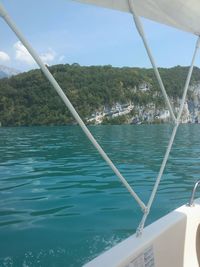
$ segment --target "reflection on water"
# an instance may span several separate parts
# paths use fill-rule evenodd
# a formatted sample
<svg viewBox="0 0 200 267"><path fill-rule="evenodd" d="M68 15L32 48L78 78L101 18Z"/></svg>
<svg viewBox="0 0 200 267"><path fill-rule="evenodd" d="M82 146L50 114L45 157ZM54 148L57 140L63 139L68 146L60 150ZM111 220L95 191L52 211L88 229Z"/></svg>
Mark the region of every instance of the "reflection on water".
<svg viewBox="0 0 200 267"><path fill-rule="evenodd" d="M134 232L142 216L141 212L138 206L95 150L78 127L74 126L67 127L0 128L0 237L0 266L79 266L104 250L109 248ZM170 125L128 125L126 126L107 126L91 127L92 132L105 150L142 199L147 202L150 194L164 154L172 129ZM199 178L200 168L199 160L200 156L200 125L181 125L164 175L147 224L180 205L188 201L194 181Z"/></svg>

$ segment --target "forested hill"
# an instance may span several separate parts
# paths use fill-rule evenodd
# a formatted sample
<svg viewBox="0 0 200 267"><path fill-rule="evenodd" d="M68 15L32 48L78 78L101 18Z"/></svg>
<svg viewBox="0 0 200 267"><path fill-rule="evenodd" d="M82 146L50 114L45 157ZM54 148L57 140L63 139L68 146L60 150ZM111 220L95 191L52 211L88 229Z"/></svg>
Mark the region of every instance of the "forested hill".
<svg viewBox="0 0 200 267"><path fill-rule="evenodd" d="M158 86L153 73L153 69L130 68L126 67L122 68L117 68L110 66L96 66L84 67L77 64L67 65L56 65L49 68L51 72L57 80L70 100L77 110L83 119L90 117L93 112L101 110L105 107L111 107L116 103L124 103L131 102L135 105L145 105L153 101L158 106L164 106ZM40 70L31 70L31 71L0 80L0 121L2 126L17 126L40 125L62 125L74 123L74 120L62 102L44 77ZM176 99L181 96L188 69L188 67L182 67L178 66L170 69L161 68L160 72L170 98ZM192 77L192 83L200 81L200 69L196 67ZM140 88L143 83L147 83L150 89L148 92L143 92Z"/></svg>

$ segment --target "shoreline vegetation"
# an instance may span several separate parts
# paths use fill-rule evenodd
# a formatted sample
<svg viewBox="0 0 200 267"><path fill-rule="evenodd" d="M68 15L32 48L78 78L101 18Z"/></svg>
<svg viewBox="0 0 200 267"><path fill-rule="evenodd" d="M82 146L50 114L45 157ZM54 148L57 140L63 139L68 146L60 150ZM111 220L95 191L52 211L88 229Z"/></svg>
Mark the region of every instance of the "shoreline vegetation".
<svg viewBox="0 0 200 267"><path fill-rule="evenodd" d="M85 123L89 125L104 124L149 124L170 122L169 112L166 107L152 69L124 67L120 68L109 66L94 66L86 67L75 64L56 65L49 67L51 72L63 89L65 93L78 112ZM9 126L76 125L75 121L65 106L51 87L39 69L36 69L7 78L0 79L0 126L4 127ZM172 68L160 68L159 70L174 110L176 114L179 108L180 102L187 73L188 67L177 66ZM182 119L182 123L200 123L200 69L195 66L187 99L185 103Z"/></svg>

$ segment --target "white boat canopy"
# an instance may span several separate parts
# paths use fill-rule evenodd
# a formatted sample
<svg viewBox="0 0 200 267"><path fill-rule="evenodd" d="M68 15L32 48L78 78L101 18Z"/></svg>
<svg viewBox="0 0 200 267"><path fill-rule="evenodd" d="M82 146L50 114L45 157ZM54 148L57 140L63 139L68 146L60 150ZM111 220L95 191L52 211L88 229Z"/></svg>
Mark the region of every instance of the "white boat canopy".
<svg viewBox="0 0 200 267"><path fill-rule="evenodd" d="M177 28L184 31L192 33L196 35L200 35L200 0L133 0L134 9L137 15L163 24ZM129 4L127 0L77 0L78 2L82 2L96 5L104 7L118 10L126 12L130 12Z"/></svg>

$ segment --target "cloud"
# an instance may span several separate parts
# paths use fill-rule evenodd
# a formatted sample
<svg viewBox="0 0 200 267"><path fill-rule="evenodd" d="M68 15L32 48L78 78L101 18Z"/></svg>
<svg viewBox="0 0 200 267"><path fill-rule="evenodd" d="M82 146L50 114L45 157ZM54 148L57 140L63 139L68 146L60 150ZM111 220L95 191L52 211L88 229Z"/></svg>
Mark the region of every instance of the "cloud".
<svg viewBox="0 0 200 267"><path fill-rule="evenodd" d="M53 50L49 48L47 52L40 55L40 57L44 64L45 63L47 65L48 65L53 62L56 56L55 50L54 52Z"/></svg>
<svg viewBox="0 0 200 267"><path fill-rule="evenodd" d="M28 51L20 41L19 41L14 44L15 54L15 59L19 61L23 62L29 65L30 66L36 64L34 60L31 55L30 55ZM56 54L55 51L50 48L49 48L47 52L41 54L40 57L44 64L48 65L52 63L55 59L56 58Z"/></svg>
<svg viewBox="0 0 200 267"><path fill-rule="evenodd" d="M18 61L24 62L29 65L31 65L35 64L35 62L32 57L24 46L20 41L19 41L14 44L15 54L16 52L15 56L16 60L20 60Z"/></svg>
<svg viewBox="0 0 200 267"><path fill-rule="evenodd" d="M10 60L10 58L8 54L2 51L0 51L0 61L6 62Z"/></svg>

